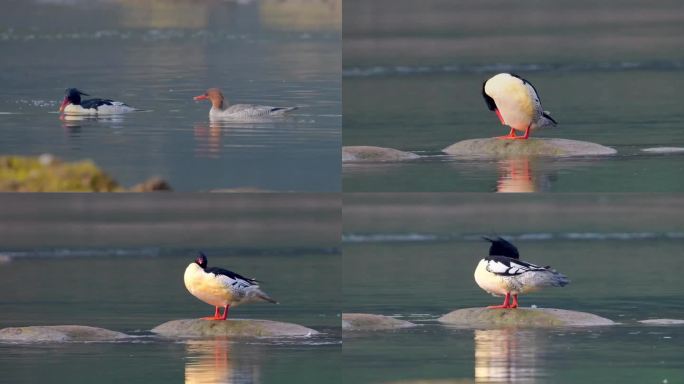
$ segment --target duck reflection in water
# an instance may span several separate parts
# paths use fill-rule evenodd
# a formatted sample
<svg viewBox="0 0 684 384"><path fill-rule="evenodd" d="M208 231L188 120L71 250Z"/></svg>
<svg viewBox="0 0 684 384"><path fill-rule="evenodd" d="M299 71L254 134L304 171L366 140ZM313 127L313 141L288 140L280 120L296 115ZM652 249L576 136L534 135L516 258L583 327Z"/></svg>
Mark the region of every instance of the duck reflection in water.
<svg viewBox="0 0 684 384"><path fill-rule="evenodd" d="M221 150L221 143L222 127L220 123L214 121L209 123L196 123L193 128L194 135L196 143L195 152L199 157L214 158L219 158Z"/></svg>
<svg viewBox="0 0 684 384"><path fill-rule="evenodd" d="M479 383L502 382L512 383L517 382L523 382L528 383L542 381L544 375L542 370L537 363L538 358L544 351L543 339L535 331L514 329L493 329L489 330L474 330L475 352L475 382Z"/></svg>
<svg viewBox="0 0 684 384"><path fill-rule="evenodd" d="M236 345L225 339L215 339L211 340L187 340L186 345L187 356L185 367L185 384L204 384L217 383L244 384L261 383L260 366L258 350L256 346Z"/></svg>
<svg viewBox="0 0 684 384"><path fill-rule="evenodd" d="M522 157L520 158L512 158L499 160L497 165L499 176L496 191L500 193L518 193L541 192L549 191L552 179L550 176L542 173L536 168L534 162L529 158Z"/></svg>

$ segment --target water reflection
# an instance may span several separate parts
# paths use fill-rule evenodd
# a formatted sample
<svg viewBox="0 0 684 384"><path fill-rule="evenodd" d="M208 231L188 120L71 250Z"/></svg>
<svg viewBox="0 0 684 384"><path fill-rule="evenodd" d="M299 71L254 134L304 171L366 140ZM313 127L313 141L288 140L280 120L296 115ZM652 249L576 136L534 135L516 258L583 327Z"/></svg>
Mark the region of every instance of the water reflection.
<svg viewBox="0 0 684 384"><path fill-rule="evenodd" d="M216 339L212 340L190 340L186 342L187 357L185 367L185 384L234 383L261 383L260 364L257 351L253 350L254 346L231 344L227 339Z"/></svg>
<svg viewBox="0 0 684 384"><path fill-rule="evenodd" d="M199 157L214 158L219 158L221 150L221 125L216 122L210 122L209 124L205 123L195 123L193 127L193 133L196 141L195 152Z"/></svg>
<svg viewBox="0 0 684 384"><path fill-rule="evenodd" d="M122 115L93 116L89 115L73 115L61 114L59 117L62 127L66 129L72 129L78 131L85 123L92 122L105 122L113 128L119 128L123 127L124 119Z"/></svg>
<svg viewBox="0 0 684 384"><path fill-rule="evenodd" d="M475 382L535 382L543 373L537 363L544 350L543 340L535 332L515 329L496 329L492 330L475 330L474 334L475 346Z"/></svg>
<svg viewBox="0 0 684 384"><path fill-rule="evenodd" d="M550 186L549 177L539 171L539 168L535 167L530 158L511 158L498 161L497 168L499 174L496 191L502 193L524 193L544 191L548 191Z"/></svg>

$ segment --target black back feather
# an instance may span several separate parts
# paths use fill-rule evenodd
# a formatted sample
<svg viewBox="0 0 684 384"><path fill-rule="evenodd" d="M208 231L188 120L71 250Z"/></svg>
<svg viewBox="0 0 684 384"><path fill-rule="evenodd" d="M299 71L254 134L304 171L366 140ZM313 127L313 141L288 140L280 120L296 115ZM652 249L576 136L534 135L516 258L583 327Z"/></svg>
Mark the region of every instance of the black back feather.
<svg viewBox="0 0 684 384"><path fill-rule="evenodd" d="M486 237L482 238L492 243L489 250L489 256L502 256L514 259L519 259L519 253L517 248L511 243L500 237L494 239Z"/></svg>

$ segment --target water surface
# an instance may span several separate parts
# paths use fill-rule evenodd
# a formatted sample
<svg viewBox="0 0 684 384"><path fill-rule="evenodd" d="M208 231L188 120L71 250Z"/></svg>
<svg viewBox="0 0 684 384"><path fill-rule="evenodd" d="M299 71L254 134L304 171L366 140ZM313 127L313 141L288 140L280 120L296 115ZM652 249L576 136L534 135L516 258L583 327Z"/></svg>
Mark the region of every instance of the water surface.
<svg viewBox="0 0 684 384"><path fill-rule="evenodd" d="M0 73L5 92L0 96L1 126L0 153L34 155L48 152L69 160L91 158L123 185L129 186L156 175L168 180L174 189L184 191L237 188L285 191L339 191L339 149L341 124L339 2L321 2L305 6L297 1L204 2L155 0L98 2L80 1L8 1L0 18L0 45L3 50ZM220 87L229 102L301 107L288 118L248 123L210 123L208 102L196 103L191 99L211 87ZM61 119L56 112L66 87L76 87L95 97L118 99L144 111L116 117L80 120Z"/></svg>

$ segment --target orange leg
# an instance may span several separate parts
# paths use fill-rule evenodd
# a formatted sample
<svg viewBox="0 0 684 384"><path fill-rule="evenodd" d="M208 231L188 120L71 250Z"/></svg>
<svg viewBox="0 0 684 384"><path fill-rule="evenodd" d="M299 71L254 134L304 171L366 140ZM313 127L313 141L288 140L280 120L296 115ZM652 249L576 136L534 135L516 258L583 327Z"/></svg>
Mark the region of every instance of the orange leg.
<svg viewBox="0 0 684 384"><path fill-rule="evenodd" d="M509 303L510 297L510 293L506 293L505 296L503 304L495 306L489 306L486 308L493 309L504 309L511 308L511 306Z"/></svg>
<svg viewBox="0 0 684 384"><path fill-rule="evenodd" d="M224 308L224 311L222 316L221 317L217 317L217 320L226 320L227 318L228 313L230 305L226 305ZM217 306L217 310L218 312L218 308Z"/></svg>
<svg viewBox="0 0 684 384"><path fill-rule="evenodd" d="M510 308L514 309L518 307L518 296L517 294L513 294L513 302L510 307Z"/></svg>
<svg viewBox="0 0 684 384"><path fill-rule="evenodd" d="M203 317L202 319L207 320L216 320L220 318L220 316L219 307L215 307L215 312L214 316Z"/></svg>
<svg viewBox="0 0 684 384"><path fill-rule="evenodd" d="M522 136L516 136L515 130L512 127L508 135L503 136L499 136L496 138L503 139L516 139L525 140L529 138L530 130L531 126L528 126L525 131L524 135Z"/></svg>

